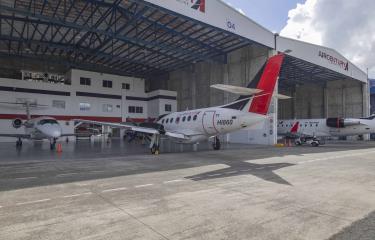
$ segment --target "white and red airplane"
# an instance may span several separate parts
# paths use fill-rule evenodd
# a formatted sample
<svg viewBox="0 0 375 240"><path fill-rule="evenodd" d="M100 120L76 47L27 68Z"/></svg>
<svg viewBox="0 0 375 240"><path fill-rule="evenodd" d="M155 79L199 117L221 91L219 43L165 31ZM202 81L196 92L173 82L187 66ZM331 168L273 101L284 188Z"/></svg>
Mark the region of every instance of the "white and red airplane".
<svg viewBox="0 0 375 240"><path fill-rule="evenodd" d="M37 140L41 140L46 139L50 141L50 146L51 150L55 149L56 144L56 140L61 137L68 136L74 136L74 134L62 134L62 129L59 123L54 118L46 116L31 118L30 111L30 107L46 107L46 105L40 105L26 101L21 103L5 102L1 102L1 104L9 104L20 105L26 108L26 120L24 121L19 118L12 120L12 126L16 129L24 127L24 134L16 133L9 134L7 133L0 133L0 137L10 137L17 138L16 145L17 149L18 148L22 147L22 139Z"/></svg>
<svg viewBox="0 0 375 240"><path fill-rule="evenodd" d="M77 122L88 123L126 129L136 132L152 135L150 147L152 154L159 154L160 136L170 137L173 142L194 144L214 137L213 149L219 150L221 145L219 140L218 135L228 133L252 126L266 119L269 107L273 96L283 99L288 97L282 95L274 94L275 85L278 79L284 57L284 54L279 54L268 59L268 60L247 87L248 88L220 84L212 85L211 87L232 93L242 95L234 102L221 106L171 113L159 117L156 123L146 123L135 126L118 123L101 122L76 119Z"/></svg>
<svg viewBox="0 0 375 240"><path fill-rule="evenodd" d="M294 139L296 144L300 145L308 140L313 146L318 146L320 143L319 138L330 137L351 136L375 133L375 115L365 118L338 118L316 119L307 119L285 120L280 120L278 123L278 135L283 136Z"/></svg>

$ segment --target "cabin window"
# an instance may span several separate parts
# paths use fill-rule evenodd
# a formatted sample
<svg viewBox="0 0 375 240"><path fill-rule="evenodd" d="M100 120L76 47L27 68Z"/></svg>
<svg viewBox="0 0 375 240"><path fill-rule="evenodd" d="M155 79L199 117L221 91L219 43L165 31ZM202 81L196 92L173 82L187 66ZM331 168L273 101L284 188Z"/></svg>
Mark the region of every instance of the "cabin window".
<svg viewBox="0 0 375 240"><path fill-rule="evenodd" d="M185 115L182 119L183 123L184 121L185 123L186 117Z"/></svg>
<svg viewBox="0 0 375 240"><path fill-rule="evenodd" d="M177 117L176 120L176 124L178 124L180 120L180 117Z"/></svg>
<svg viewBox="0 0 375 240"><path fill-rule="evenodd" d="M191 116L188 116L187 121L191 121Z"/></svg>
<svg viewBox="0 0 375 240"><path fill-rule="evenodd" d="M162 123L163 125L165 120L163 118Z"/></svg>
<svg viewBox="0 0 375 240"><path fill-rule="evenodd" d="M169 119L166 119L166 123L169 123Z"/></svg>
<svg viewBox="0 0 375 240"><path fill-rule="evenodd" d="M174 118L171 118L170 123L173 123Z"/></svg>
<svg viewBox="0 0 375 240"><path fill-rule="evenodd" d="M197 115L194 115L193 120L196 121L197 119Z"/></svg>

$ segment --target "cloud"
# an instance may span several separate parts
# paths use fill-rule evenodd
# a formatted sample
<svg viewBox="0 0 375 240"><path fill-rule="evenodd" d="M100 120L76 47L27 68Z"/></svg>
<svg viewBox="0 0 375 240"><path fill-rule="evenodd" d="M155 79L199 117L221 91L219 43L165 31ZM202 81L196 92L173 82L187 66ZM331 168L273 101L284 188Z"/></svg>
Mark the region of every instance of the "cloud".
<svg viewBox="0 0 375 240"><path fill-rule="evenodd" d="M354 1L350 0L306 0L305 4L298 4L296 8L289 11L287 24L280 33L280 35L293 38L312 43L326 46L334 49L338 51L362 69L369 68L370 76L375 78L375 15L373 11L375 4L375 0L358 0Z"/></svg>
<svg viewBox="0 0 375 240"><path fill-rule="evenodd" d="M241 8L236 8L238 7L233 6L233 4L229 2L223 2L225 3L237 11L243 15L245 15L246 17L246 15L245 11Z"/></svg>

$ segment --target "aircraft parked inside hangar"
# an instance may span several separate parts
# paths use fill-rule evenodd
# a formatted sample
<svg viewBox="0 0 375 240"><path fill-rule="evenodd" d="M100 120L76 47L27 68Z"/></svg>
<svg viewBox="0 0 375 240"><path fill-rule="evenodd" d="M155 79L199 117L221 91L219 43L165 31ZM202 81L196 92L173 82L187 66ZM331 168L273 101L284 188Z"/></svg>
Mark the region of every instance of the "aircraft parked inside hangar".
<svg viewBox="0 0 375 240"><path fill-rule="evenodd" d="M278 136L284 136L288 138L295 139L295 144L300 145L308 141L314 146L319 146L320 142L319 138L330 137L351 136L375 133L375 114L367 118L338 118L316 119L283 120L278 121Z"/></svg>
<svg viewBox="0 0 375 240"><path fill-rule="evenodd" d="M274 90L281 68L284 57L284 54L279 54L268 59L268 60L247 87L240 87L220 84L212 85L211 87L232 93L241 95L235 102L221 106L180 112L176 112L160 116L156 123L145 123L138 126L134 126L125 124L104 122L76 119L77 122L88 123L126 129L145 134L152 135L150 147L152 154L159 154L160 136L170 137L173 142L193 144L206 140L210 138L214 138L213 145L213 150L219 150L221 146L218 135L232 132L252 126L266 119L269 107L273 96L284 99L289 97L281 95L274 95Z"/></svg>
<svg viewBox="0 0 375 240"><path fill-rule="evenodd" d="M19 103L7 102L0 102L2 104L9 104L20 105L26 108L26 122L19 118L12 120L12 126L16 129L20 129L23 125L25 133L23 134L13 133L15 134L6 134L0 133L0 137L10 137L17 138L16 145L17 149L18 148L22 147L22 139L38 140L42 140L46 139L50 141L50 148L51 150L55 149L56 144L56 140L61 137L68 136L74 136L74 134L62 134L62 129L59 123L54 118L46 116L31 118L30 111L30 107L46 107L46 105L40 105L27 101Z"/></svg>

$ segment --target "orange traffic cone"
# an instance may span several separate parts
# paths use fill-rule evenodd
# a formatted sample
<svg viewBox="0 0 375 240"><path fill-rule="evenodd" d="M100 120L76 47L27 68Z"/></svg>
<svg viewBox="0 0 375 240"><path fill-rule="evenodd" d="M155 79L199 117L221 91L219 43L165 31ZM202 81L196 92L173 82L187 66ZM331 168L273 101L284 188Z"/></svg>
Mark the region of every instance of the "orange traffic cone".
<svg viewBox="0 0 375 240"><path fill-rule="evenodd" d="M56 151L57 153L61 153L62 151L62 145L63 144L59 143L57 145Z"/></svg>

